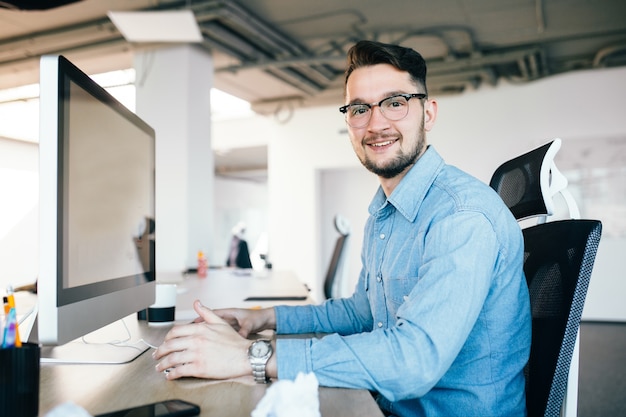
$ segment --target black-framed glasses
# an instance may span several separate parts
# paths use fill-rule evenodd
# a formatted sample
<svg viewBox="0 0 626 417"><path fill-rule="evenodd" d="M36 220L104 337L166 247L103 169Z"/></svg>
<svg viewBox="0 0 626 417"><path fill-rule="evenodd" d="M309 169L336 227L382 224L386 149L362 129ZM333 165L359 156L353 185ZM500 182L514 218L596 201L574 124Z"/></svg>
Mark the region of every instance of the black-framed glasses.
<svg viewBox="0 0 626 417"><path fill-rule="evenodd" d="M346 121L348 125L354 128L361 128L368 124L371 117L373 107L378 106L383 116L389 120L395 121L403 119L408 113L409 105L408 101L412 98L424 99L428 95L421 93L414 93L412 94L398 94L387 97L376 103L368 104L360 103L350 104L340 107L339 111L345 114Z"/></svg>

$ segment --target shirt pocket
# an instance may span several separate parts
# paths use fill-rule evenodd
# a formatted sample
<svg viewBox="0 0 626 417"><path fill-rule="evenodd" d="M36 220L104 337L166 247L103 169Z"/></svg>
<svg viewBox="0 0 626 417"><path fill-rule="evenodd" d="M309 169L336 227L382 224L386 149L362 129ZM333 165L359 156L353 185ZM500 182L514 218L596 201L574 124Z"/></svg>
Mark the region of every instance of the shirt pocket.
<svg viewBox="0 0 626 417"><path fill-rule="evenodd" d="M394 312L407 300L409 295L417 282L418 278L416 277L402 277L400 278L390 278L386 280L386 284L385 291L388 302L388 308Z"/></svg>

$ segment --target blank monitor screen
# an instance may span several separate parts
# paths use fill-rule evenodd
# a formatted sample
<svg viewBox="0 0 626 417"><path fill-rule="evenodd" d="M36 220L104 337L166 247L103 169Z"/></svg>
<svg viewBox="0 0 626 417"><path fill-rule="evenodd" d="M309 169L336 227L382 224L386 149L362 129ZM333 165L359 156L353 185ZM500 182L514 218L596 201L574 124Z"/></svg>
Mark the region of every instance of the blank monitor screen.
<svg viewBox="0 0 626 417"><path fill-rule="evenodd" d="M40 274L38 284L39 311L38 316L38 339L44 345L63 344L144 308L154 302L155 258L154 224L155 202L155 134L152 128L62 56L45 56L41 58L40 91Z"/></svg>

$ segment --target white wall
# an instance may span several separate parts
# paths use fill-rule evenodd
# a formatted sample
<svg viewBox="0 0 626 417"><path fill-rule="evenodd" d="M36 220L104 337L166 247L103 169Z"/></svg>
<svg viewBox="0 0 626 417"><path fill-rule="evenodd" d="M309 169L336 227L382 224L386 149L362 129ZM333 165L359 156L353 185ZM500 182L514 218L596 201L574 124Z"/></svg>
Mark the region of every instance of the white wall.
<svg viewBox="0 0 626 417"><path fill-rule="evenodd" d="M39 197L38 190L38 147L36 143L0 138L0 290L1 294L9 284L15 287L34 283L38 274L39 251L38 232L39 220L38 203Z"/></svg>
<svg viewBox="0 0 626 417"><path fill-rule="evenodd" d="M449 163L456 165L486 182L500 163L556 137L563 138L563 153L573 141L592 141L597 138L611 138L621 142L626 141L626 123L624 99L626 95L626 68L620 68L570 73L520 85L501 85L459 95L439 98L439 119L428 139ZM312 288L319 290L326 266L325 256L331 249L320 248L321 196L332 200L320 186L320 172L330 169L361 167L350 146L343 120L334 105L330 107L298 110L286 124L268 124L268 119L260 118L245 124L230 122L214 128L218 138L223 130L231 137L253 133L267 135L269 142L269 221L270 245L274 267L282 269L292 269ZM626 253L626 237L612 237L606 232L601 244L584 314L585 319L613 319L626 320L626 305L623 301L626 290L626 281L615 254ZM362 185L345 182L345 190ZM337 207L337 211L354 209ZM353 224L354 229L363 225ZM339 96L337 106L342 103ZM359 272L351 271L354 276Z"/></svg>

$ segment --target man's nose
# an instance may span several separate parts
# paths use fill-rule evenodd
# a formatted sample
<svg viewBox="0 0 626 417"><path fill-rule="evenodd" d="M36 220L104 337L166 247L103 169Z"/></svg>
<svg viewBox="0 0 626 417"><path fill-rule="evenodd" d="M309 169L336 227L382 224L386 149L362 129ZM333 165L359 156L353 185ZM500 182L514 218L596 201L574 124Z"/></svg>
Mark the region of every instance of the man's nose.
<svg viewBox="0 0 626 417"><path fill-rule="evenodd" d="M385 116L381 107L378 104L372 105L370 119L368 125L370 129L374 128L374 131L381 126L388 125L389 121Z"/></svg>

